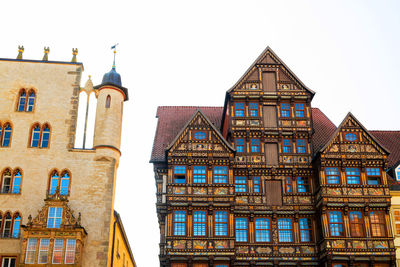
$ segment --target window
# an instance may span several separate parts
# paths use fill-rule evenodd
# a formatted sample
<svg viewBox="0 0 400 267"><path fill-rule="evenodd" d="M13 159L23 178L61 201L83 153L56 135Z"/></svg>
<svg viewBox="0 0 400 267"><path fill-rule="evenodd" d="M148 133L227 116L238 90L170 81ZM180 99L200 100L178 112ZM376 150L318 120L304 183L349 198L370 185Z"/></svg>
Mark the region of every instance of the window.
<svg viewBox="0 0 400 267"><path fill-rule="evenodd" d="M174 183L183 184L185 183L186 171L186 166L174 166Z"/></svg>
<svg viewBox="0 0 400 267"><path fill-rule="evenodd" d="M298 139L297 142L297 153L306 153L306 147L305 140L303 139Z"/></svg>
<svg viewBox="0 0 400 267"><path fill-rule="evenodd" d="M243 176L235 176L235 192L247 192L247 178Z"/></svg>
<svg viewBox="0 0 400 267"><path fill-rule="evenodd" d="M255 226L256 242L269 242L271 241L270 226L270 220L265 218L258 218L256 219L255 220Z"/></svg>
<svg viewBox="0 0 400 267"><path fill-rule="evenodd" d="M5 123L2 129L1 123L0 126L0 133L1 143L0 143L2 147L9 147L10 145L12 132L12 128L10 124L11 123Z"/></svg>
<svg viewBox="0 0 400 267"><path fill-rule="evenodd" d="M215 214L215 228L214 226L215 232L215 236L227 236L228 234L228 217L227 212L223 211L216 211Z"/></svg>
<svg viewBox="0 0 400 267"><path fill-rule="evenodd" d="M12 225L12 218L10 213L6 213L5 217L4 215L3 228L3 237L5 238L9 238L11 237Z"/></svg>
<svg viewBox="0 0 400 267"><path fill-rule="evenodd" d="M259 153L260 151L260 144L259 139L251 139L251 152L254 153Z"/></svg>
<svg viewBox="0 0 400 267"><path fill-rule="evenodd" d="M247 242L247 219L245 218L236 218L235 220L236 238L236 242Z"/></svg>
<svg viewBox="0 0 400 267"><path fill-rule="evenodd" d="M384 215L382 211L373 211L371 212L370 213L370 217L371 233L373 237L382 237L386 235Z"/></svg>
<svg viewBox="0 0 400 267"><path fill-rule="evenodd" d="M346 168L346 174L347 184L360 184L360 176L359 169L357 168Z"/></svg>
<svg viewBox="0 0 400 267"><path fill-rule="evenodd" d="M67 239L65 253L65 264L74 264L75 258L76 240L74 239Z"/></svg>
<svg viewBox="0 0 400 267"><path fill-rule="evenodd" d="M107 95L106 99L105 108L110 108L111 102L111 96L109 95Z"/></svg>
<svg viewBox="0 0 400 267"><path fill-rule="evenodd" d="M55 239L54 241L53 254L52 263L55 264L61 264L62 262L63 247L64 241L63 239Z"/></svg>
<svg viewBox="0 0 400 267"><path fill-rule="evenodd" d="M31 264L35 263L36 248L37 244L37 239L35 238L29 238L28 240L26 252L25 261L26 264Z"/></svg>
<svg viewBox="0 0 400 267"><path fill-rule="evenodd" d="M194 166L193 171L193 182L196 183L206 183L206 166Z"/></svg>
<svg viewBox="0 0 400 267"><path fill-rule="evenodd" d="M250 116L253 117L258 117L258 104L256 103L250 103Z"/></svg>
<svg viewBox="0 0 400 267"><path fill-rule="evenodd" d="M300 193L304 193L309 192L308 178L304 177L297 177L297 192Z"/></svg>
<svg viewBox="0 0 400 267"><path fill-rule="evenodd" d="M240 153L245 152L245 146L244 139L236 139L236 151Z"/></svg>
<svg viewBox="0 0 400 267"><path fill-rule="evenodd" d="M12 194L19 194L21 190L21 184L22 176L21 172L19 169L15 169L12 173L10 169L7 169L3 171L1 183L1 193Z"/></svg>
<svg viewBox="0 0 400 267"><path fill-rule="evenodd" d="M293 241L292 226L292 220L287 218L280 218L282 219L278 219L278 232L279 242L291 242Z"/></svg>
<svg viewBox="0 0 400 267"><path fill-rule="evenodd" d="M303 242L311 242L312 240L312 226L311 219L307 218L301 218L299 219L300 231L300 241Z"/></svg>
<svg viewBox="0 0 400 267"><path fill-rule="evenodd" d="M2 257L2 263L1 267L16 267L16 257Z"/></svg>
<svg viewBox="0 0 400 267"><path fill-rule="evenodd" d="M48 124L44 124L41 128L40 124L35 124L31 129L31 136L30 147L43 148L48 148L49 144L50 133L50 129Z"/></svg>
<svg viewBox="0 0 400 267"><path fill-rule="evenodd" d="M299 118L304 118L305 116L304 108L304 104L298 104L300 103L296 104L295 105L296 113L296 117Z"/></svg>
<svg viewBox="0 0 400 267"><path fill-rule="evenodd" d="M346 133L345 136L344 135L346 141L348 141L352 142L357 140L357 135L353 133Z"/></svg>
<svg viewBox="0 0 400 267"><path fill-rule="evenodd" d="M260 183L260 177L253 177L253 180L254 184L253 182L254 189L254 193L259 193L261 192Z"/></svg>
<svg viewBox="0 0 400 267"><path fill-rule="evenodd" d="M219 264L215 265L215 267L228 267L228 265L226 264ZM257 88L253 88L251 89L255 89Z"/></svg>
<svg viewBox="0 0 400 267"><path fill-rule="evenodd" d="M244 117L245 115L245 108L244 103L235 103L235 116L238 117Z"/></svg>
<svg viewBox="0 0 400 267"><path fill-rule="evenodd" d="M339 172L338 168L331 167L327 167L326 170L327 184L340 184Z"/></svg>
<svg viewBox="0 0 400 267"><path fill-rule="evenodd" d="M394 210L395 232L396 235L400 235L400 210Z"/></svg>
<svg viewBox="0 0 400 267"><path fill-rule="evenodd" d="M51 173L50 177L49 188L49 193L50 195L54 195L58 191L60 195L69 195L70 177L71 179L69 172L67 171L63 171L59 177L59 173L56 169Z"/></svg>
<svg viewBox="0 0 400 267"><path fill-rule="evenodd" d="M206 212L204 211L195 211L194 214L193 235L196 236L205 236L206 234Z"/></svg>
<svg viewBox="0 0 400 267"><path fill-rule="evenodd" d="M354 237L362 237L364 236L363 217L361 212L359 211L351 211L350 213L349 211L350 228L351 236Z"/></svg>
<svg viewBox="0 0 400 267"><path fill-rule="evenodd" d="M12 238L19 238L19 234L21 223L21 218L19 214L20 213L16 213L14 216L13 227L12 234Z"/></svg>
<svg viewBox="0 0 400 267"><path fill-rule="evenodd" d="M344 236L343 223L342 215L340 211L331 211L329 212L328 213L329 220L330 234L332 236Z"/></svg>
<svg viewBox="0 0 400 267"><path fill-rule="evenodd" d="M368 185L379 185L380 183L381 176L379 168L366 168L366 172L367 176Z"/></svg>
<svg viewBox="0 0 400 267"><path fill-rule="evenodd" d="M8 211L3 217L0 212L0 230L2 226L2 228L1 237L6 238L19 238L19 234L21 222L21 218L19 214L20 213L16 213L12 216Z"/></svg>
<svg viewBox="0 0 400 267"><path fill-rule="evenodd" d="M283 153L290 153L291 151L291 140L289 139L283 139L282 143L282 147Z"/></svg>
<svg viewBox="0 0 400 267"><path fill-rule="evenodd" d="M227 183L227 167L225 166L215 166L214 169L214 183Z"/></svg>
<svg viewBox="0 0 400 267"><path fill-rule="evenodd" d="M186 234L186 211L175 211L174 214L174 235L179 236L185 236Z"/></svg>
<svg viewBox="0 0 400 267"><path fill-rule="evenodd" d="M63 208L61 207L49 207L48 211L48 215L47 228L60 228L62 219Z"/></svg>
<svg viewBox="0 0 400 267"><path fill-rule="evenodd" d="M49 239L40 239L39 252L38 259L38 263L40 264L44 264L48 262L48 258L49 242L50 244Z"/></svg>
<svg viewBox="0 0 400 267"><path fill-rule="evenodd" d="M285 185L286 193L290 193L292 192L292 188L291 179L292 181L291 177L287 176L286 178L285 176Z"/></svg>
<svg viewBox="0 0 400 267"><path fill-rule="evenodd" d="M281 106L281 116L284 118L289 118L290 116L290 107L288 103L282 103Z"/></svg>
<svg viewBox="0 0 400 267"><path fill-rule="evenodd" d="M206 135L207 136L205 132L199 131L194 133L194 138L198 140L201 140L206 139Z"/></svg>
<svg viewBox="0 0 400 267"><path fill-rule="evenodd" d="M34 107L35 101L35 92L32 90L29 91L28 96L28 100L27 98L27 94L26 90L22 89L20 92L19 97L17 111L21 111L20 112L24 111L28 112L32 112Z"/></svg>

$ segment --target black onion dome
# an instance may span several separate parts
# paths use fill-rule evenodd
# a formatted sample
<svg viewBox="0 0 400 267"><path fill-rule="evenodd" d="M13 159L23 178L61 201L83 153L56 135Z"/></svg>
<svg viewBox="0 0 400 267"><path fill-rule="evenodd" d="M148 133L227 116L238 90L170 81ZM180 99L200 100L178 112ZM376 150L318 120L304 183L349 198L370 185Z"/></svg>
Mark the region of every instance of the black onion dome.
<svg viewBox="0 0 400 267"><path fill-rule="evenodd" d="M120 87L122 87L121 77L120 74L116 72L114 65L111 70L107 73L105 73L103 77L102 84L111 84L116 85Z"/></svg>

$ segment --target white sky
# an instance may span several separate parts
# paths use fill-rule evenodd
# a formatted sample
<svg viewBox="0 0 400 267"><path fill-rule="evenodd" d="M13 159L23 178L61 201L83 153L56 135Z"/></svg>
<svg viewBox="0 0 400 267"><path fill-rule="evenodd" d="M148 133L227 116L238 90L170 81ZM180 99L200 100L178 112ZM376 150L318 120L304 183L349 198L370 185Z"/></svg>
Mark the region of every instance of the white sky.
<svg viewBox="0 0 400 267"><path fill-rule="evenodd" d="M349 110L369 129L400 129L399 113L400 95L398 80L400 73L400 1L375 0L329 1L266 1L222 1L189 1L163 0L129 1L2 1L0 21L1 29L0 58L16 58L17 46L21 44L25 46L24 59L42 59L44 46L50 46L49 60L70 61L73 47L79 48L78 60L85 65L82 87L90 73L95 85L100 83L104 73L110 70L112 63L111 45L118 43L117 71L122 75L123 86L129 88L130 100L125 104L123 128L122 156L118 173L116 208L121 215L138 266L158 266L159 234L155 204L155 185L152 166L149 162L156 123L155 117L157 105L192 105L223 106L225 93L240 77L268 44L307 86L316 92L312 105L320 108L337 126Z"/></svg>

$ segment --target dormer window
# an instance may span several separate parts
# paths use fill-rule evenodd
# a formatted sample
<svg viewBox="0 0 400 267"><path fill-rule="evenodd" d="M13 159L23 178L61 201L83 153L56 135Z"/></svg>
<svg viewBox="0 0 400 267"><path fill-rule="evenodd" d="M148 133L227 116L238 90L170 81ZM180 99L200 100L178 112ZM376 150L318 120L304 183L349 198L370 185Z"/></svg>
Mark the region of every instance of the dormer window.
<svg viewBox="0 0 400 267"><path fill-rule="evenodd" d="M205 132L201 131L198 131L194 133L194 139L198 140L202 140L206 139L206 135L207 136Z"/></svg>
<svg viewBox="0 0 400 267"><path fill-rule="evenodd" d="M351 142L356 141L358 139L356 134L354 133L346 133L344 136L345 140Z"/></svg>
<svg viewBox="0 0 400 267"><path fill-rule="evenodd" d="M61 207L49 207L48 211L48 215L47 228L60 228L62 219L63 208Z"/></svg>

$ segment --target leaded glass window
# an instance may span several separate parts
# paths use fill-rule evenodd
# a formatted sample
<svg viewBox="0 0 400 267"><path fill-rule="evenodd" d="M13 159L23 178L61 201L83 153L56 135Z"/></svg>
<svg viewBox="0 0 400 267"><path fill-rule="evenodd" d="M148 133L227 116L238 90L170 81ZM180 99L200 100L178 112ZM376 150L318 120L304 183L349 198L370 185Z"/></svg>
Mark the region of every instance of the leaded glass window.
<svg viewBox="0 0 400 267"><path fill-rule="evenodd" d="M193 232L194 236L205 236L206 234L206 212L204 211L195 211L194 214L194 222L193 227L194 231Z"/></svg>
<svg viewBox="0 0 400 267"><path fill-rule="evenodd" d="M385 224L385 220L384 215L382 211L374 211L370 212L370 219L371 233L373 237L382 237L386 235L386 231L385 229L386 225Z"/></svg>
<svg viewBox="0 0 400 267"><path fill-rule="evenodd" d="M193 171L193 182L196 183L206 183L206 166L194 166Z"/></svg>
<svg viewBox="0 0 400 267"><path fill-rule="evenodd" d="M327 184L340 184L340 179L339 172L338 168L334 167L327 167L326 170Z"/></svg>
<svg viewBox="0 0 400 267"><path fill-rule="evenodd" d="M307 218L301 218L299 219L300 231L300 238L301 242L311 242L312 236L312 226L311 219Z"/></svg>
<svg viewBox="0 0 400 267"><path fill-rule="evenodd" d="M48 215L47 228L60 228L62 220L63 207L49 207L48 211Z"/></svg>
<svg viewBox="0 0 400 267"><path fill-rule="evenodd" d="M350 229L351 235L353 237L361 237L364 235L363 218L362 213L359 211L353 211L349 212Z"/></svg>
<svg viewBox="0 0 400 267"><path fill-rule="evenodd" d="M271 241L271 237L270 230L271 229L270 224L270 220L266 218L258 218L256 219L255 220L255 228L256 238L256 242L269 242Z"/></svg>
<svg viewBox="0 0 400 267"><path fill-rule="evenodd" d="M343 223L342 213L339 211L329 211L328 214L329 223L330 231L330 235L333 236L344 236Z"/></svg>
<svg viewBox="0 0 400 267"><path fill-rule="evenodd" d="M236 238L236 242L247 242L247 235L248 237L247 230L247 219L245 218L236 218L235 220Z"/></svg>
<svg viewBox="0 0 400 267"><path fill-rule="evenodd" d="M49 250L50 240L48 239L40 239L39 251L38 258L38 263L41 264L45 264L48 262Z"/></svg>
<svg viewBox="0 0 400 267"><path fill-rule="evenodd" d="M75 260L76 241L75 239L74 239L67 239L65 253L65 264L74 264Z"/></svg>
<svg viewBox="0 0 400 267"><path fill-rule="evenodd" d="M63 249L64 241L63 239L55 239L54 242L53 252L52 263L57 264L61 264L62 262Z"/></svg>
<svg viewBox="0 0 400 267"><path fill-rule="evenodd" d="M214 183L227 183L227 167L225 166L215 166L214 169Z"/></svg>
<svg viewBox="0 0 400 267"><path fill-rule="evenodd" d="M235 192L247 192L247 178L243 176L235 176Z"/></svg>
<svg viewBox="0 0 400 267"><path fill-rule="evenodd" d="M36 249L37 243L37 239L35 238L29 238L28 241L26 250L25 261L26 264L33 264L35 263Z"/></svg>
<svg viewBox="0 0 400 267"><path fill-rule="evenodd" d="M346 168L346 172L347 184L360 184L360 176L359 169L357 168Z"/></svg>
<svg viewBox="0 0 400 267"><path fill-rule="evenodd" d="M293 242L293 231L292 233L293 228L292 224L292 220L288 218L280 218L282 219L278 219L278 232L279 242Z"/></svg>
<svg viewBox="0 0 400 267"><path fill-rule="evenodd" d="M219 211L215 212L215 225L214 230L215 228L215 236L227 236L228 234L228 216L226 211Z"/></svg>
<svg viewBox="0 0 400 267"><path fill-rule="evenodd" d="M174 214L174 235L179 236L185 236L186 234L186 211L175 211Z"/></svg>

